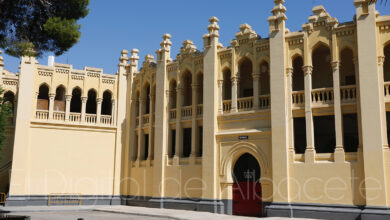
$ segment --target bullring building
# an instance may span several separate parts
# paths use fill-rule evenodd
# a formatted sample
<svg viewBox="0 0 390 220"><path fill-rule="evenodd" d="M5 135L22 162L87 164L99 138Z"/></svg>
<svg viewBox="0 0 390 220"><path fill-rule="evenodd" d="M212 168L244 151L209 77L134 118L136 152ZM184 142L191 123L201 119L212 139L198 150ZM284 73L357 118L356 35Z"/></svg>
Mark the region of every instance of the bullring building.
<svg viewBox="0 0 390 220"><path fill-rule="evenodd" d="M79 70L67 64L40 65L34 57L22 57L18 74L5 70L2 58L0 69L5 100L13 104L14 114L7 131L8 137L0 165L0 191L7 192L6 204L10 206L37 205L51 205L56 198L77 197L83 205L117 204L205 211L238 215L261 216L286 216L343 219L388 219L390 203L390 151L388 143L390 118L390 16L379 14L371 0L351 0L351 7L357 8L353 21L341 23L321 6L314 7L311 15L300 31L292 32L286 28L287 18L284 0L274 0L275 6L269 19L269 37L261 37L247 24L242 24L228 47L219 42L218 18L211 16L200 51L191 40L184 41L177 57L171 55L171 35L165 34L155 55L147 55L140 65L137 49L121 51L117 74L105 74L102 69L89 67Z"/></svg>

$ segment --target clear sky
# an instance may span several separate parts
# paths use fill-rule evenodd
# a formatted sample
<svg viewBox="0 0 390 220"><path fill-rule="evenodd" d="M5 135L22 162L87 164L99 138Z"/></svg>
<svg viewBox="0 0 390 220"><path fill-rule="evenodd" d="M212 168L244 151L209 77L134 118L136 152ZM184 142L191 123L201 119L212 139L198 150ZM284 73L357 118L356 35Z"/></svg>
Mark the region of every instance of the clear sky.
<svg viewBox="0 0 390 220"><path fill-rule="evenodd" d="M147 53L155 55L155 51L160 47L161 37L164 33L170 33L172 37L172 57L175 58L184 40L189 39L193 41L199 50L203 50L203 44L202 35L207 33L208 19L212 16L218 17L220 21L220 41L225 46L229 46L241 24L249 23L256 32L263 37L268 37L268 25L267 18L271 15L270 11L274 5L273 0L163 0L114 0L110 1L102 0L91 0L90 7L90 13L85 19L80 20L82 36L79 42L65 54L56 58L56 62L72 64L74 68L81 69L85 66L103 68L105 73L116 74L121 49L130 50L134 48L140 49L140 64ZM323 5L330 15L337 18L340 22L351 21L355 13L355 8L352 0L286 0L287 16L287 27L292 31L301 30L301 26L308 21L308 17L312 14L312 7L319 5ZM13 72L18 72L19 59L4 55L5 68ZM377 10L383 15L390 14L390 2L387 6L377 3ZM39 59L39 63L47 66L47 54Z"/></svg>

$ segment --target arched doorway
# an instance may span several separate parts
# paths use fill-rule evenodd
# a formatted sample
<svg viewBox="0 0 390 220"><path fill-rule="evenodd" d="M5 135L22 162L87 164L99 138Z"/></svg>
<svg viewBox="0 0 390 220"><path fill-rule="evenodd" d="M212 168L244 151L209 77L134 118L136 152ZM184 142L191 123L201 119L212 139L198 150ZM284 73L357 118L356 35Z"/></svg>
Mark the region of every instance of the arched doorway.
<svg viewBox="0 0 390 220"><path fill-rule="evenodd" d="M245 153L238 159L234 166L233 175L234 184L233 185L233 215L249 216L260 217L262 216L262 194L260 181L260 167L256 159L250 153Z"/></svg>

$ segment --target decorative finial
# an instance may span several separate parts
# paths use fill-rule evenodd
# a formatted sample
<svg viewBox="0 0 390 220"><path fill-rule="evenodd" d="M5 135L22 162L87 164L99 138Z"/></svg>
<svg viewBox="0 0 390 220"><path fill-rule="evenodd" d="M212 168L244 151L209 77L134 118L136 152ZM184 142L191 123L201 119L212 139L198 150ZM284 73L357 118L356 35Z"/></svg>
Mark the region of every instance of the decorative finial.
<svg viewBox="0 0 390 220"><path fill-rule="evenodd" d="M162 38L163 38L163 40L160 45L161 47L161 49L168 51L170 51L170 48L172 44L173 43L169 40L171 39L171 35L167 33L165 34L164 34Z"/></svg>
<svg viewBox="0 0 390 220"><path fill-rule="evenodd" d="M120 63L123 64L127 64L128 60L128 55L127 57L128 51L126 50L122 50L121 52Z"/></svg>
<svg viewBox="0 0 390 220"><path fill-rule="evenodd" d="M130 60L131 65L136 66L138 65L139 55L138 57L139 50L137 49L132 49L131 52L131 57L129 58Z"/></svg>
<svg viewBox="0 0 390 220"><path fill-rule="evenodd" d="M149 63L155 63L154 56L150 54L147 54L144 59L144 62Z"/></svg>
<svg viewBox="0 0 390 220"><path fill-rule="evenodd" d="M209 19L210 25L208 25L208 28L207 28L209 32L210 37L219 37L219 30L220 28L218 24L219 20L217 17L214 16Z"/></svg>

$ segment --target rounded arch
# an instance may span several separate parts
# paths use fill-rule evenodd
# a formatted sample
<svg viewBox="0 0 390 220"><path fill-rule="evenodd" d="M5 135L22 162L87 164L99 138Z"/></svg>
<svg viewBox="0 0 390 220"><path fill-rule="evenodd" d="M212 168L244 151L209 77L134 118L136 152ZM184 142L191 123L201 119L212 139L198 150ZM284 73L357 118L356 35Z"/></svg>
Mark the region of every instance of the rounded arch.
<svg viewBox="0 0 390 220"><path fill-rule="evenodd" d="M239 91L238 97L242 98L245 97L249 97L253 96L253 79L252 75L253 71L253 63L251 59L247 57L242 57L238 63L239 73L239 88L238 93Z"/></svg>
<svg viewBox="0 0 390 220"><path fill-rule="evenodd" d="M90 90L89 88L87 95L86 112L88 114L96 114L97 112L97 90L93 88L91 88Z"/></svg>
<svg viewBox="0 0 390 220"><path fill-rule="evenodd" d="M340 84L341 86L348 85L355 85L356 83L355 70L354 57L354 53L352 49L348 47L344 47L344 49L340 51Z"/></svg>
<svg viewBox="0 0 390 220"><path fill-rule="evenodd" d="M169 82L169 105L170 109L175 109L176 107L176 100L177 90L176 92L177 88L177 82L175 78L171 78L171 80Z"/></svg>
<svg viewBox="0 0 390 220"><path fill-rule="evenodd" d="M249 153L242 153L235 162L232 170L233 180L235 183L242 182L248 182L246 181L252 182L250 181L256 182L260 180L260 176L261 170L260 165L257 159ZM247 171L252 172L247 175Z"/></svg>
<svg viewBox="0 0 390 220"><path fill-rule="evenodd" d="M50 88L48 84L44 83L43 83L39 86L39 90L37 100L37 109L42 110L49 110L49 94Z"/></svg>
<svg viewBox="0 0 390 220"><path fill-rule="evenodd" d="M182 106L191 106L192 104L192 82L193 84L192 76L193 78L192 72L191 72L187 69L182 73L181 80L181 87L183 90L183 94L184 98L183 101Z"/></svg>
<svg viewBox="0 0 390 220"><path fill-rule="evenodd" d="M333 72L331 63L332 59L331 51L330 47L326 44L320 42L318 43L317 43L315 48L312 52L312 64L313 68L312 77L312 85L313 89L322 88L329 88L333 87Z"/></svg>
<svg viewBox="0 0 390 220"><path fill-rule="evenodd" d="M65 101L66 89L66 87L62 84L61 84L56 87L55 100L58 101Z"/></svg>
<svg viewBox="0 0 390 220"><path fill-rule="evenodd" d="M12 91L9 90L4 93L3 102L6 103L10 104L11 106L12 113L14 112L15 108L14 109L15 101L15 93Z"/></svg>
<svg viewBox="0 0 390 220"><path fill-rule="evenodd" d="M222 72L223 86L223 91L222 89L223 95L222 93L223 100L231 100L232 90L231 91L232 87L231 77L232 77L231 73L231 69L227 67L225 67Z"/></svg>
<svg viewBox="0 0 390 220"><path fill-rule="evenodd" d="M112 113L112 92L108 89L103 92L103 99L101 109L101 114L104 115L111 115Z"/></svg>
<svg viewBox="0 0 390 220"><path fill-rule="evenodd" d="M292 90L295 91L300 91L304 90L304 73L303 68L304 64L303 57L298 54L292 59L292 66L293 70L292 79Z"/></svg>
<svg viewBox="0 0 390 220"><path fill-rule="evenodd" d="M321 40L318 40L318 41L314 43L311 49L312 53L316 50L321 47L325 47L330 48L330 44Z"/></svg>
<svg viewBox="0 0 390 220"><path fill-rule="evenodd" d="M70 112L81 113L81 101L82 89L79 87L77 86L72 89L72 96L70 106Z"/></svg>
<svg viewBox="0 0 390 220"><path fill-rule="evenodd" d="M231 172L233 169L235 164L241 155L245 154L246 153L251 154L257 161L260 166L260 172L261 170L260 176L266 176L268 172L269 168L269 162L268 162L266 153L261 149L259 148L254 144L247 142L240 142L231 147L231 149L223 156L221 164L221 173L220 173L225 179L224 181L228 183L233 183L233 179L232 172Z"/></svg>

